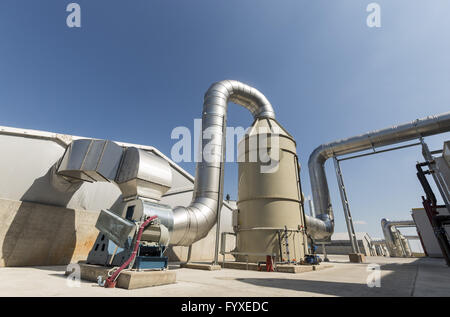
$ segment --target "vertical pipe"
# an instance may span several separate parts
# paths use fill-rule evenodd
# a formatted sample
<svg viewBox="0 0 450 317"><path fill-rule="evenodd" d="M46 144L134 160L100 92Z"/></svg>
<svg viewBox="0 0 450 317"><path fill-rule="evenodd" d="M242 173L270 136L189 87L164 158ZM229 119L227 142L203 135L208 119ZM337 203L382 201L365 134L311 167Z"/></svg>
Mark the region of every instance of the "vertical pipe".
<svg viewBox="0 0 450 317"><path fill-rule="evenodd" d="M254 88L240 82L231 80L225 80L213 84L205 94L204 98L202 116L202 127L201 158L197 163L193 197L189 206L178 206L173 209L173 228L171 236L171 245L187 246L205 237L217 221L217 213L221 209L223 196L222 189L225 147L226 116L229 101L242 105L252 113L254 119L265 118L275 119L275 115L271 104L263 94Z"/></svg>
<svg viewBox="0 0 450 317"><path fill-rule="evenodd" d="M313 202L310 196L308 196L308 200L310 212L310 216L315 218L316 216L315 217L315 212Z"/></svg>
<svg viewBox="0 0 450 317"><path fill-rule="evenodd" d="M214 259L214 265L218 265L219 249L220 234L221 224L221 214L223 194L223 172L224 168L223 163L224 165L223 159L220 163L219 174L219 180L220 180L219 184L217 202L217 210L216 233L215 250ZM226 132L226 119L224 116L222 119L222 144L225 144ZM222 159L225 155L225 147L222 147Z"/></svg>
<svg viewBox="0 0 450 317"><path fill-rule="evenodd" d="M315 211L319 220L327 220L325 224L321 227L326 229L325 234L322 234L323 230L317 230L312 233L326 239L333 233L334 226L333 213L324 164L329 158L362 151L375 148L403 142L421 137L424 137L450 131L450 112L415 120L405 124L397 125L384 129L370 132L345 139L343 139L321 145L312 152L308 161L312 195L314 202ZM312 222L308 217L308 222Z"/></svg>

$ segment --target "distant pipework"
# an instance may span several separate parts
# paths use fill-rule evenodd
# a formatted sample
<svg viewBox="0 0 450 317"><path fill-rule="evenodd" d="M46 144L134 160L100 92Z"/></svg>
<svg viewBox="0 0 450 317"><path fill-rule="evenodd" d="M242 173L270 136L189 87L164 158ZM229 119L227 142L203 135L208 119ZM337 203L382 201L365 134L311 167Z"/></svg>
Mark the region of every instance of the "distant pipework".
<svg viewBox="0 0 450 317"><path fill-rule="evenodd" d="M386 245L389 251L390 255L394 257L398 257L411 256L411 252L407 243L406 238L398 231L397 227L416 227L415 221L411 220L406 220L390 221L384 218L381 221L381 226L385 237Z"/></svg>
<svg viewBox="0 0 450 317"><path fill-rule="evenodd" d="M417 138L438 134L450 131L450 111L441 115L431 116L413 121L409 123L371 132L321 145L314 150L310 155L308 163L311 187L315 211L317 219L306 217L306 221L308 228L308 232L314 239L329 239L334 231L334 217L324 165L327 159L338 156L357 152L377 147L385 146L407 141Z"/></svg>

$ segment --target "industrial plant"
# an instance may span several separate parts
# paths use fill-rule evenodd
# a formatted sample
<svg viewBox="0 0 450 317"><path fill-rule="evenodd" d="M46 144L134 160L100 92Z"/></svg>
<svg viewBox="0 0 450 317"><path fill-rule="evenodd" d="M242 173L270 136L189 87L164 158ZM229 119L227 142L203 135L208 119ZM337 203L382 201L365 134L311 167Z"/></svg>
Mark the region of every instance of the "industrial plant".
<svg viewBox="0 0 450 317"><path fill-rule="evenodd" d="M302 176L296 136L289 133L276 118L277 108L256 88L235 80L224 80L212 84L204 95L202 107L197 108L202 117L202 136L213 135L200 141L201 160L197 163L194 177L155 147L121 142L10 127L0 127L0 226L0 274L7 274L16 289L31 287L25 274L38 274L39 283L53 285L56 293L74 297L84 289L96 296L106 296L123 288L128 294L166 296L242 296L243 292L251 296L281 296L270 289L278 284L297 283L282 296L308 296L312 294L353 296L344 283L351 284L356 296L405 296L401 287L372 287L368 278L368 267L381 266L381 283L396 284L395 272L421 266L428 278L418 275L417 282L404 288L408 294L449 296L450 238L450 141L444 140L441 148L429 149L425 138L450 131L450 113L438 114L336 141L324 140L308 157L309 180ZM409 219L400 219L393 213L378 221L384 237L370 237L366 232L356 232L340 162L368 155L378 155L407 147L416 147L423 155L423 162L411 162L411 170L423 190L423 197L418 197ZM224 197L225 151L228 106L231 102L248 109L254 121L238 144L238 196L236 202ZM335 232L336 222L325 167L329 158L333 163L348 232ZM342 283L342 288L320 288L311 281L318 279L325 283ZM410 245L411 240L419 241L423 252L413 252ZM307 200L302 189L309 182L313 199ZM442 278L438 287L428 285L437 276ZM195 280L209 286L194 290ZM81 283L82 288L64 287L68 283ZM417 234L402 233L403 228L412 228ZM53 269L58 277L45 274ZM43 268L38 273L30 268Z"/></svg>

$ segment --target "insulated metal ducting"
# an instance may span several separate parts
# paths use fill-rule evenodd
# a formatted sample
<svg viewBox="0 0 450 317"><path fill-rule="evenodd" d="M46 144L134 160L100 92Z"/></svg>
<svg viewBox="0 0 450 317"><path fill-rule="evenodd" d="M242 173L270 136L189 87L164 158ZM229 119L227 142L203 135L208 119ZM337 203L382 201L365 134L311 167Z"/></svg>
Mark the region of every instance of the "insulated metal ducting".
<svg viewBox="0 0 450 317"><path fill-rule="evenodd" d="M223 165L225 150L225 138L227 111L228 102L231 101L244 107L250 111L255 119L264 118L274 119L275 115L272 106L263 94L256 89L240 82L232 80L225 80L213 84L208 90L204 97L202 117L202 125L201 160L197 163L193 197L189 207L176 207L173 211L173 229L170 244L175 245L182 245L187 246L206 236L217 220L217 211L222 208L223 192Z"/></svg>
<svg viewBox="0 0 450 317"><path fill-rule="evenodd" d="M406 220L390 221L384 218L381 221L381 226L385 237L386 245L388 249L391 256L395 256L399 257L406 256L410 256L410 250L408 253L409 246L402 241L405 237L401 235L397 228L400 227L416 227L415 221L411 220Z"/></svg>
<svg viewBox="0 0 450 317"><path fill-rule="evenodd" d="M314 150L310 155L308 163L313 201L317 219L306 216L306 220L308 232L313 238L322 240L329 239L334 231L334 219L333 212L324 165L327 159L333 157L398 143L411 140L417 138L433 135L450 131L450 112L439 115L431 116L413 121L409 123L371 132L321 145Z"/></svg>
<svg viewBox="0 0 450 317"><path fill-rule="evenodd" d="M90 182L110 182L117 185L120 189L125 200L141 197L154 201L159 201L164 194L169 190L172 184L172 172L168 162L164 159L152 153L133 147L124 148L111 141L91 139L79 139L73 141L67 148L56 169L56 175L62 177L71 182L81 181Z"/></svg>

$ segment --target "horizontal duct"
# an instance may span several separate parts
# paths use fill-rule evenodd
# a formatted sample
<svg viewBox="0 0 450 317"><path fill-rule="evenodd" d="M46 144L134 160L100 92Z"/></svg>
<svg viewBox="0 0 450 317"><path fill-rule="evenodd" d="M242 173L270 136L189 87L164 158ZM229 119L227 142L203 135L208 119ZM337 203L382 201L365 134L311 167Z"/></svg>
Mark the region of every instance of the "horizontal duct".
<svg viewBox="0 0 450 317"><path fill-rule="evenodd" d="M413 121L408 123L370 132L360 135L320 145L311 153L308 163L313 201L317 219L307 216L306 219L311 226L308 232L313 238L321 240L330 238L334 230L334 217L324 165L327 159L334 157L379 147L390 145L407 141L418 138L442 133L450 131L450 112L439 115L431 116Z"/></svg>

